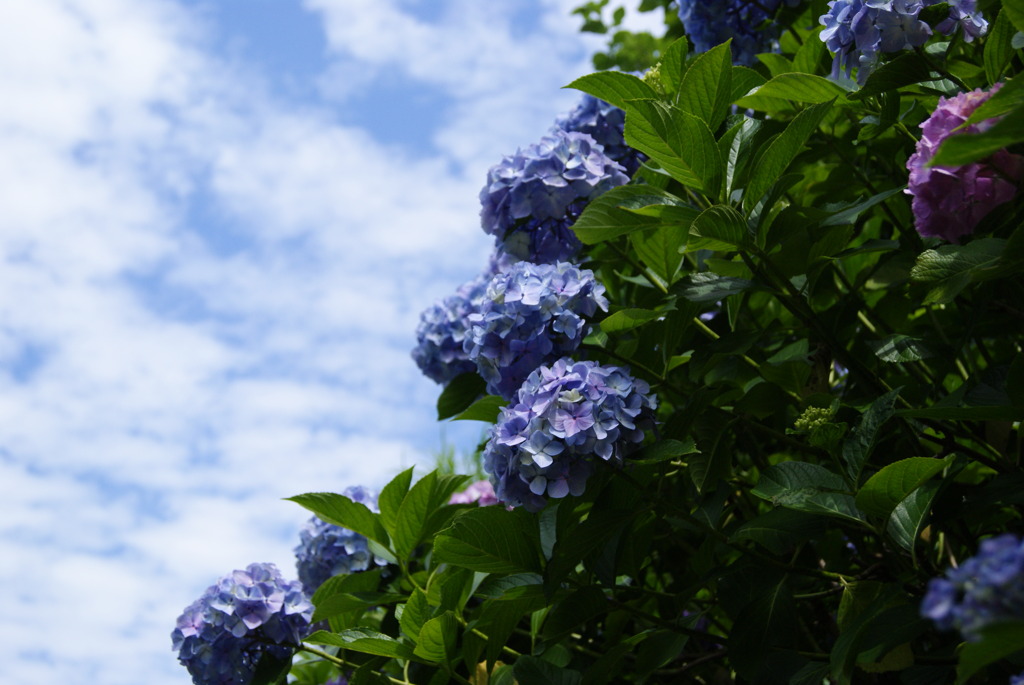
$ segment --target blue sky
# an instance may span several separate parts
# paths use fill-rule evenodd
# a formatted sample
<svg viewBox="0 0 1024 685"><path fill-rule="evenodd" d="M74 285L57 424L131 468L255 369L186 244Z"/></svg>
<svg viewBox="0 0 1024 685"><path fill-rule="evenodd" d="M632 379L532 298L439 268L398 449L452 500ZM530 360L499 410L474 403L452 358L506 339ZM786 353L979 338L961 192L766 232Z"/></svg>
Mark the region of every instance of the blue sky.
<svg viewBox="0 0 1024 685"><path fill-rule="evenodd" d="M189 681L169 648L175 617L217 577L254 561L274 561L290 576L302 509L281 499L292 494L362 484L378 488L404 466L430 464L444 434L465 450L480 436L480 425L439 426L432 413L439 388L421 376L409 357L419 312L483 269L491 245L479 227L477 195L489 167L519 146L533 144L579 95L559 88L586 71L599 39L578 35L570 0L58 0L7 0L0 13L0 259L0 580L8 598L0 615L0 682L164 685Z"/></svg>

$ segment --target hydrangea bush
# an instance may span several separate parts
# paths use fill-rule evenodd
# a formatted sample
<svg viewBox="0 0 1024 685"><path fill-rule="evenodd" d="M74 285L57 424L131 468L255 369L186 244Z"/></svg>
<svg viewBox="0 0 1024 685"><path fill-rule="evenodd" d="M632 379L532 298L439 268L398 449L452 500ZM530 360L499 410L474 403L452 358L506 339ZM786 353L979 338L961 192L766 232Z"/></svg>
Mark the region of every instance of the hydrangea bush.
<svg viewBox="0 0 1024 685"><path fill-rule="evenodd" d="M315 492L290 498L328 524L361 536L377 563L332 565L321 573L313 601L317 630L258 668L222 617L208 622L200 602L183 616L174 641L204 683L251 672L254 685L353 683L508 683L982 684L1019 682L1024 666L1022 499L1024 444L1024 203L1020 196L1024 119L1024 12L1008 2L870 0L782 3L644 1L640 8L665 17L665 35L630 34L608 2L593 0L578 10L591 30L608 29L609 51L598 62L652 67L642 74L607 71L582 76L570 85L593 99L556 125L559 132L493 167L482 195L484 224L496 237L506 263L420 327L418 355L440 380L438 418L480 422L479 465L500 504L486 507L487 488L458 473L402 471L382 488L376 508L354 495ZM620 111L624 142L642 163L627 175L601 129L617 129ZM746 21L724 39L712 21ZM275 666L300 649L289 674ZM595 110L607 121L585 132Z"/></svg>

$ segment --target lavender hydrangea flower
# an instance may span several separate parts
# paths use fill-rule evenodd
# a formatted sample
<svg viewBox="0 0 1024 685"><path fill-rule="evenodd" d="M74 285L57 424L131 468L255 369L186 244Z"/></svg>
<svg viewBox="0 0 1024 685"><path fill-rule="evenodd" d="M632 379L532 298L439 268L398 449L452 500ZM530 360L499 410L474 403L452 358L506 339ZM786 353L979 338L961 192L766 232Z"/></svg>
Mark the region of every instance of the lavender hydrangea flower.
<svg viewBox="0 0 1024 685"><path fill-rule="evenodd" d="M373 554L369 549L367 539L362 535L350 530L324 521L314 515L300 533L300 543L295 549L297 571L303 586L311 595L329 578L336 575L353 573L366 570L372 566L385 566L387 561ZM377 495L372 491L359 485L344 490L342 494L354 501L364 504L372 511L377 512Z"/></svg>
<svg viewBox="0 0 1024 685"><path fill-rule="evenodd" d="M967 560L957 568L948 570L944 578L934 578L929 583L928 590L921 606L921 615L932 620L943 630L958 629L967 640L975 641L981 638L980 631L989 624L1005 620L1017 620L1024 616L1024 542L1011 533L981 541L977 555Z"/></svg>
<svg viewBox="0 0 1024 685"><path fill-rule="evenodd" d="M486 382L489 393L511 398L527 376L542 364L574 352L579 346L589 329L584 317L592 317L598 309L607 310L608 304L604 296L604 287L590 270L579 268L569 263L543 264L518 262L506 273L495 276L488 285L486 294L477 311L469 316L470 330L465 343L468 356Z"/></svg>
<svg viewBox="0 0 1024 685"><path fill-rule="evenodd" d="M549 499L581 494L597 460L620 465L631 446L643 440L645 428L653 425L653 411L658 403L646 382L634 378L624 369L588 361L577 362L563 357L549 367L541 366L527 378L511 405L503 409L484 451L484 467L489 474L499 500L511 506L523 506L532 512L542 509Z"/></svg>
<svg viewBox="0 0 1024 685"><path fill-rule="evenodd" d="M178 652L178 659L188 670L195 685L245 685L250 683L261 659L268 658L278 661L290 659L310 625L313 608L299 581L286 581L273 563L253 563L244 570L233 571L208 588L200 598L185 609L172 633L173 648Z"/></svg>
<svg viewBox="0 0 1024 685"><path fill-rule="evenodd" d="M548 263L571 258L582 246L570 228L590 200L613 187L624 184L629 180L622 166L608 157L601 146L589 134L568 132L556 128L538 143L507 157L489 170L486 184L480 193L482 227L487 233L495 236L500 249L519 259L540 263Z"/></svg>
<svg viewBox="0 0 1024 685"><path fill-rule="evenodd" d="M779 25L771 21L784 0L721 0L714 2L703 0L678 0L678 14L696 53L704 52L731 39L733 60L738 65L754 65L756 54L778 50ZM786 5L795 6L800 0L785 0Z"/></svg>
<svg viewBox="0 0 1024 685"><path fill-rule="evenodd" d="M922 124L923 136L917 143L916 152L908 159L909 185L905 192L913 196L912 204L916 230L924 237L939 237L955 244L964 236L972 233L981 219L997 206L1010 200L1015 196L1024 171L1024 158L1002 149L984 160L960 166L927 166L941 143L951 135L986 131L998 120L991 119L957 130L981 104L1000 88L1002 84L996 84L989 92L978 90L960 94L951 99L941 98L935 112Z"/></svg>
<svg viewBox="0 0 1024 685"><path fill-rule="evenodd" d="M555 127L568 132L577 132L589 135L602 146L605 154L614 161L622 165L629 176L633 176L646 157L626 143L624 136L625 113L622 109L588 94L584 94L579 104L565 116L556 119Z"/></svg>
<svg viewBox="0 0 1024 685"><path fill-rule="evenodd" d="M819 22L826 27L820 32L820 38L834 55L832 78L838 78L843 72L849 78L854 67L858 67L857 80L862 86L874 68L881 53L892 53L921 46L931 37L934 30L947 35L962 27L965 40L969 42L987 30L987 23L976 8L976 0L958 0L951 3L949 16L933 28L919 18L922 9L939 3L944 0L830 0L828 13L819 17Z"/></svg>
<svg viewBox="0 0 1024 685"><path fill-rule="evenodd" d="M476 503L480 506L488 506L496 504L498 501L492 485L489 480L480 480L472 483L465 489L452 495L449 500L448 504L469 504Z"/></svg>

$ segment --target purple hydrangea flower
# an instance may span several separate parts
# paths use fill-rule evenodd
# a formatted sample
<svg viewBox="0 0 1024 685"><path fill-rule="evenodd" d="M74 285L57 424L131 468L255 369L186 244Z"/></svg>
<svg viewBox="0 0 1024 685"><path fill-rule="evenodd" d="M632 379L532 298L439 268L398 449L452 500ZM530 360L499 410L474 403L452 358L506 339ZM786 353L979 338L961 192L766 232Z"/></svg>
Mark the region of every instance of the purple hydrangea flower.
<svg viewBox="0 0 1024 685"><path fill-rule="evenodd" d="M467 504L476 503L480 506L488 506L496 504L498 501L492 485L489 480L480 480L470 484L466 489L453 494L449 500L448 504Z"/></svg>
<svg viewBox="0 0 1024 685"><path fill-rule="evenodd" d="M607 156L600 144L587 134L555 129L538 143L507 157L489 170L485 187L480 191L482 227L486 232L495 236L499 249L519 259L540 263L547 263L572 258L582 245L570 228L589 201L613 187L624 184L629 180L622 166Z"/></svg>
<svg viewBox="0 0 1024 685"><path fill-rule="evenodd" d="M622 109L588 94L584 94L579 104L565 116L557 118L554 127L569 132L577 132L589 135L602 146L605 154L614 161L622 165L629 176L633 176L646 157L626 143L624 136L625 113Z"/></svg>
<svg viewBox="0 0 1024 685"><path fill-rule="evenodd" d="M387 564L385 560L374 555L369 549L367 540L363 535L324 521L314 515L300 533L300 543L295 549L297 569L300 581L308 593L313 594L327 579L336 575L347 574L366 570L372 566L383 566ZM346 488L342 494L354 501L364 504L372 511L377 512L377 496L372 490L359 486Z"/></svg>
<svg viewBox="0 0 1024 685"><path fill-rule="evenodd" d="M921 46L931 37L933 30L948 35L961 26L965 39L969 42L986 31L987 23L976 9L976 0L957 0L950 3L950 15L933 28L919 18L922 9L939 3L944 0L830 0L828 13L819 17L819 22L826 27L820 32L820 38L834 55L832 76L837 79L843 72L849 78L854 67L858 67L857 80L863 85L874 68L881 53L892 53Z"/></svg>
<svg viewBox="0 0 1024 685"><path fill-rule="evenodd" d="M695 52L701 53L732 39L732 54L734 63L742 65L754 65L756 55L765 52L777 51L781 25L771 21L784 0L720 0L712 2L705 0L678 0L678 14ZM786 5L795 6L800 0L785 0Z"/></svg>
<svg viewBox="0 0 1024 685"><path fill-rule="evenodd" d="M608 304L604 296L604 287L590 270L579 268L569 263L543 264L520 262L492 279L477 310L469 316L470 330L465 343L468 358L474 362L490 393L511 398L527 376L543 363L548 363L577 349L590 328L583 317L592 317L598 309L607 310Z"/></svg>
<svg viewBox="0 0 1024 685"><path fill-rule="evenodd" d="M921 607L921 614L935 622L941 630L958 629L967 640L979 640L981 629L990 624L1005 620L1017 620L1024 616L1024 542L1011 533L981 541L977 555L968 559L957 568L948 570L944 578L931 579Z"/></svg>
<svg viewBox="0 0 1024 685"><path fill-rule="evenodd" d="M1003 149L984 160L960 166L927 166L941 143L951 135L986 131L998 120L991 119L957 130L979 106L1002 86L997 83L988 93L980 90L960 94L951 99L941 98L935 112L922 124L923 136L917 143L916 152L908 159L909 187L905 192L913 196L912 204L916 230L924 237L939 237L956 244L963 236L971 234L982 218L998 205L1011 200L1015 195L1024 170L1024 158Z"/></svg>
<svg viewBox="0 0 1024 685"><path fill-rule="evenodd" d="M510 406L503 409L485 448L484 467L489 474L499 500L511 506L524 506L531 511L541 510L549 499L582 494L597 459L619 465L630 448L643 440L645 429L652 425L657 402L646 382L633 378L625 369L563 358L548 367L541 366L527 378Z"/></svg>
<svg viewBox="0 0 1024 685"><path fill-rule="evenodd" d="M172 633L173 648L177 651L179 660L188 670L195 685L245 685L250 682L261 659L266 658L282 661L291 657L309 627L313 608L300 583L284 579L273 563L253 563L244 570L233 571L208 588L200 598L185 609Z"/></svg>

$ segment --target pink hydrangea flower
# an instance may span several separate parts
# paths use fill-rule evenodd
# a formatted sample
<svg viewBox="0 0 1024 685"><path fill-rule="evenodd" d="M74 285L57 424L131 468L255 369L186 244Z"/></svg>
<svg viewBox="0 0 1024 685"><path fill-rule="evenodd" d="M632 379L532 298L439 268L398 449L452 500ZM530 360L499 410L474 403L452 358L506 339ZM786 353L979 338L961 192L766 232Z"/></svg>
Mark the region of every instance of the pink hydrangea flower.
<svg viewBox="0 0 1024 685"><path fill-rule="evenodd" d="M961 238L972 233L979 222L995 207L1012 199L1015 195L1024 170L1024 158L1002 149L984 160L960 166L927 166L944 140L954 134L984 132L998 121L992 118L953 132L965 122L978 107L1000 88L1002 84L995 84L988 93L980 89L958 95L951 99L941 98L935 111L921 126L923 134L907 164L909 172L909 187L905 192L913 196L912 207L915 220L915 228L922 237L938 237L957 244Z"/></svg>
<svg viewBox="0 0 1024 685"><path fill-rule="evenodd" d="M449 504L469 504L475 502L480 506L488 506L497 504L498 500L493 487L489 480L479 480L469 485L465 490L453 494L449 500Z"/></svg>

